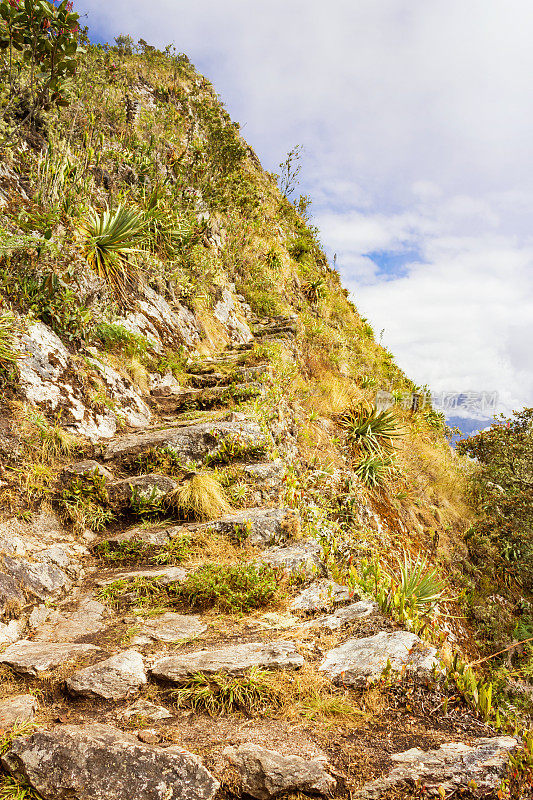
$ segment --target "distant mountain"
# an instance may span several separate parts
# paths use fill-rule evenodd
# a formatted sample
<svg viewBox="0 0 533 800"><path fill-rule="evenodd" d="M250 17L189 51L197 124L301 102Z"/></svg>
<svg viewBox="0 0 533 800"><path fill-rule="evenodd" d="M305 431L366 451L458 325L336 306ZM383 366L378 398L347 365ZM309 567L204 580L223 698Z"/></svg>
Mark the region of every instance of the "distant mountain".
<svg viewBox="0 0 533 800"><path fill-rule="evenodd" d="M480 418L457 416L447 416L446 421L449 427L456 427L460 430L460 434L455 435L452 439L452 445L454 445L458 440L474 434L490 426L492 422L492 417Z"/></svg>

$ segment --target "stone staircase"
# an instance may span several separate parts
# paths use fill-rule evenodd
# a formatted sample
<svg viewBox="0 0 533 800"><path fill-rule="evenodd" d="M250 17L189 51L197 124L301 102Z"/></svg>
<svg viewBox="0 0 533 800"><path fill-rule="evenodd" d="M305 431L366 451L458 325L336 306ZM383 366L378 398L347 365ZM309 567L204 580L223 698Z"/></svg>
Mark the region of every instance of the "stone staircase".
<svg viewBox="0 0 533 800"><path fill-rule="evenodd" d="M3 769L34 787L45 800L125 800L208 800L217 794L253 796L259 800L293 792L374 798L418 778L435 791L476 780L478 786L493 789L516 742L509 737L479 736L479 724L466 730L469 743L448 743L437 722L421 739L429 754L392 751L378 731L368 731L369 748L382 753L380 765L365 783L354 770L346 772L341 748L351 734L340 732L331 749L310 723L287 721L265 708L265 714L210 717L204 711L178 707L172 700L200 674L208 681L250 678L257 670L288 677L303 673L349 691L362 690L380 678L387 664L419 688L436 683L440 667L437 652L409 631L396 629L371 600L353 595L328 574L319 542L301 535L299 514L281 503L285 462L275 454L272 439L250 412L234 411L234 403L259 397L272 377L267 364L246 365L249 345L188 363L190 390L163 389L151 396L152 404L159 409L162 424L116 437L96 450L95 458L67 466L62 478L65 485L88 475L101 476L118 520L109 530L89 537L85 547L63 533L63 544L34 550L27 558L5 552L0 584L4 613L20 618L5 637L0 663L10 677L11 693L0 704L0 726L38 721L39 727L17 738L2 758ZM182 481L216 469L237 469L257 503L207 521L171 518L134 524L127 518L133 499L166 505ZM185 603L183 589L205 564L272 569L287 597L273 610L266 604L242 613L228 613L215 604L197 608L194 596ZM134 466L159 448L171 453L179 463L180 474L137 473ZM256 325L254 335L261 340L295 336L295 320L280 319ZM191 417L191 412L214 412L212 416Z"/></svg>

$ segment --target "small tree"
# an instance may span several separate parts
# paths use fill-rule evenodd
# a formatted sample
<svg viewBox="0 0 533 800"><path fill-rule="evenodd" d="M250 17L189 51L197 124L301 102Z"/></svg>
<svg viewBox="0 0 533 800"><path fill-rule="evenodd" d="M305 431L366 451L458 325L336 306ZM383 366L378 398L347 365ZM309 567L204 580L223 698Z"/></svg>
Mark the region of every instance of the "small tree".
<svg viewBox="0 0 533 800"><path fill-rule="evenodd" d="M65 0L58 5L47 0L0 0L0 49L5 52L4 67L9 96L4 114L13 106L17 106L17 116L21 122L33 120L38 112L53 105L59 106L68 105L67 92L67 80L75 74L77 63L76 56L82 51L78 43L79 15L73 12L73 2Z"/></svg>
<svg viewBox="0 0 533 800"><path fill-rule="evenodd" d="M501 415L490 428L457 443L457 450L476 459L479 468L474 478L474 494L480 513L480 519L476 526L477 530L490 538L506 561L513 563L516 575L524 585L533 588L533 408L525 408L508 419Z"/></svg>

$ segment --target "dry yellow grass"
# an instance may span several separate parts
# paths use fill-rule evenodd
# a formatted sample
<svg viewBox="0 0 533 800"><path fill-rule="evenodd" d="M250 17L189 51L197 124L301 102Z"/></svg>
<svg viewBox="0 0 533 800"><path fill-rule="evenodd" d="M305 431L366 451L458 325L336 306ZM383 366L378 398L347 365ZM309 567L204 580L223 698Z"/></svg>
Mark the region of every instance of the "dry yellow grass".
<svg viewBox="0 0 533 800"><path fill-rule="evenodd" d="M218 480L210 474L200 473L185 481L178 486L172 494L169 500L171 505L176 507L185 514L190 515L199 520L209 520L230 512L231 507L225 491Z"/></svg>

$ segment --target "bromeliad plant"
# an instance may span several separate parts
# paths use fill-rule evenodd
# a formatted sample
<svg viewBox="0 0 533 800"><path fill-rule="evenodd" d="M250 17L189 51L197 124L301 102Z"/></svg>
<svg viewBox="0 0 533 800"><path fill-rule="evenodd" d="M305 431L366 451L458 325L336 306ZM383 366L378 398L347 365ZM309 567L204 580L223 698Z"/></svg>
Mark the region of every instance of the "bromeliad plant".
<svg viewBox="0 0 533 800"><path fill-rule="evenodd" d="M102 212L90 211L81 229L84 254L90 267L106 282L120 302L125 303L129 295L137 289L139 281L139 271L134 257L143 250L141 246L144 241L146 226L145 218L140 212L119 206L114 212L108 208Z"/></svg>
<svg viewBox="0 0 533 800"><path fill-rule="evenodd" d="M429 569L427 562L420 554L413 560L404 552L403 562L399 562L399 576L393 576L384 571L377 560L369 561L363 559L358 568L351 565L347 582L352 588L359 587L375 598L382 611L391 615L403 623L408 622L413 630L420 631L424 629L436 611L438 603L444 596L444 586L434 569Z"/></svg>
<svg viewBox="0 0 533 800"><path fill-rule="evenodd" d="M354 468L354 472L365 485L370 488L377 488L383 486L389 476L393 473L396 468L396 464L393 456L369 453L363 456Z"/></svg>
<svg viewBox="0 0 533 800"><path fill-rule="evenodd" d="M390 453L394 448L394 442L403 435L403 431L394 412L388 409L380 412L374 407L359 406L344 413L340 419L340 423L346 432L349 443L360 452L376 454Z"/></svg>

